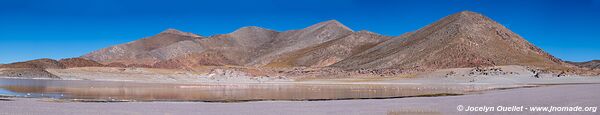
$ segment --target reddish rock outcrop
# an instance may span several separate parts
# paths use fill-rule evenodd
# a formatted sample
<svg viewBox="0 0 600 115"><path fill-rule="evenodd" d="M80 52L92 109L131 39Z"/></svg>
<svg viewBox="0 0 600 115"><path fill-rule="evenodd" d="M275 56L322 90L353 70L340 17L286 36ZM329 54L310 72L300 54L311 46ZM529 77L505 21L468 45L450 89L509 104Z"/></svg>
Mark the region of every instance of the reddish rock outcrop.
<svg viewBox="0 0 600 115"><path fill-rule="evenodd" d="M82 58L65 58L67 59L62 59L58 61L59 63L63 64L66 68L79 67L102 67L106 65L104 65L99 63L92 60L90 60Z"/></svg>

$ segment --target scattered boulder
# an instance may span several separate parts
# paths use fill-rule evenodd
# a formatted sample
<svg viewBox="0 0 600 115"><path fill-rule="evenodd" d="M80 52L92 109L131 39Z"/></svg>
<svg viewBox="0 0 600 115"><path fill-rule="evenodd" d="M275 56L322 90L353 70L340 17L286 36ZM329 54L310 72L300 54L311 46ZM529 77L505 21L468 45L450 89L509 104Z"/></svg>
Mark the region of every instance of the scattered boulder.
<svg viewBox="0 0 600 115"><path fill-rule="evenodd" d="M494 67L490 67L484 68L480 67L476 67L472 69L469 73L469 75L493 75L491 76L500 75L515 74L517 73L511 72L506 72L501 69L503 68Z"/></svg>
<svg viewBox="0 0 600 115"><path fill-rule="evenodd" d="M152 68L152 66L151 65L139 64L130 64L125 67L127 67L142 68Z"/></svg>
<svg viewBox="0 0 600 115"><path fill-rule="evenodd" d="M233 69L214 69L209 72L207 76L204 76L199 79L203 79L207 80L204 82L255 82L274 81L289 81L291 80L284 76L268 76L270 75L260 76L252 75L248 73L239 70Z"/></svg>

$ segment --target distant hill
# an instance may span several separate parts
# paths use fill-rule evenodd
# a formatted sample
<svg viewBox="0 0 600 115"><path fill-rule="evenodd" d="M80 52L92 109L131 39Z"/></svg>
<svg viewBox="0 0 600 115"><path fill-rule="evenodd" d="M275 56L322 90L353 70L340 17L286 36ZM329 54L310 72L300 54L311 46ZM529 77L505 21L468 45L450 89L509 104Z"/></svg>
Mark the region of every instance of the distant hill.
<svg viewBox="0 0 600 115"><path fill-rule="evenodd" d="M182 32L174 29L168 29L154 36L134 41L124 44L114 46L95 51L85 55L81 57L83 58L93 60L104 64L115 63L120 63L128 65L131 64L145 64L154 63L161 60L165 60L165 57L176 55L177 52L173 51L159 52L152 52L158 49L163 48L175 43L182 41L198 39L202 39L203 37L194 34Z"/></svg>
<svg viewBox="0 0 600 115"><path fill-rule="evenodd" d="M600 60L591 60L593 61L581 62L572 62L568 61L568 63L578 66L578 67L587 68L594 70L599 70L600 68Z"/></svg>
<svg viewBox="0 0 600 115"><path fill-rule="evenodd" d="M7 64L0 64L0 76L16 77L33 78L51 78L55 79L59 77L45 70L47 69L63 69L75 67L101 67L106 66L101 64L94 61L81 58L71 58L59 60L59 61L51 59L43 58L45 59L39 59L22 62L19 62Z"/></svg>
<svg viewBox="0 0 600 115"><path fill-rule="evenodd" d="M128 43L99 50L83 56L82 57L100 62L104 64L115 63L121 63L127 65L137 64L157 67L174 68L204 65L216 66L223 65L256 66L263 66L284 55L285 54L321 44L332 40L350 35L353 32L349 28L334 20L330 20L316 24L300 30L295 30L282 32L278 32L253 26L240 28L232 33L212 36L207 38L192 34L170 29L157 35Z"/></svg>

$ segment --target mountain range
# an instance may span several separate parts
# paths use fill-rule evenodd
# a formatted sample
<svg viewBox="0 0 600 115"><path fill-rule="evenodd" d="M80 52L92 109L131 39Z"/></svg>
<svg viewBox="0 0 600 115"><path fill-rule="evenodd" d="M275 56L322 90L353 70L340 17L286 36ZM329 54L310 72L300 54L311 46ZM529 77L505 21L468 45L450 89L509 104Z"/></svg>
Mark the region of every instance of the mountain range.
<svg viewBox="0 0 600 115"><path fill-rule="evenodd" d="M253 26L241 28L230 33L206 37L173 29L166 30L156 35L127 43L106 48L92 52L81 57L108 65L118 65L165 68L188 68L196 66L223 66L227 65L261 67L337 67L347 69L434 69L504 65L517 65L551 67L560 67L567 64L562 61L548 54L505 27L489 18L477 13L469 11L463 11L443 18L416 31L397 36L386 36L364 30L356 32L335 20L331 20L312 25L300 30L293 30L280 32Z"/></svg>
<svg viewBox="0 0 600 115"><path fill-rule="evenodd" d="M80 57L61 60L55 62L67 67L101 66L185 69L203 66L238 66L264 68L312 67L319 68L323 67L340 68L344 70L375 69L428 70L451 68L509 65L517 65L550 68L569 68L574 66L550 55L502 25L483 15L469 11L463 11L445 17L420 29L397 36L386 36L364 30L360 31L355 31L335 20L331 20L315 24L299 30L278 31L252 26L240 28L230 33L211 36L204 36L172 29L168 29L153 36L91 52ZM3 65L5 67L14 67L15 63ZM29 64L25 66L38 66Z"/></svg>
<svg viewBox="0 0 600 115"><path fill-rule="evenodd" d="M596 70L600 69L600 60L591 60L593 61L581 62L573 62L567 61L567 63L570 63L579 67L586 68L592 70Z"/></svg>

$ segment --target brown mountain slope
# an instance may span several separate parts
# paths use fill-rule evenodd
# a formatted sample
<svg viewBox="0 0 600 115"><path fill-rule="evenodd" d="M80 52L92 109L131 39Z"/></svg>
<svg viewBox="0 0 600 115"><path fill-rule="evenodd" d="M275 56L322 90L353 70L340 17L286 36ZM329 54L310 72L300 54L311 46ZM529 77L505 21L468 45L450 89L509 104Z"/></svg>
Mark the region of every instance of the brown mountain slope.
<svg viewBox="0 0 600 115"><path fill-rule="evenodd" d="M0 68L27 68L46 69L62 69L66 68L65 65L64 65L58 61L52 59L42 58L44 59L39 59L22 62L11 63L9 64L4 64L0 65Z"/></svg>
<svg viewBox="0 0 600 115"><path fill-rule="evenodd" d="M366 31L359 31L344 37L326 42L318 45L319 46L305 48L294 52L288 53L273 61L266 65L268 67L292 67L296 66L317 67L325 67L342 60L350 56L361 52L374 46L379 43L389 39L391 37L384 36L374 33Z"/></svg>
<svg viewBox="0 0 600 115"><path fill-rule="evenodd" d="M236 65L241 66L248 65L250 66L255 65L259 66L265 63L269 63L274 59L278 58L286 53L295 52L301 49L315 46L328 41L346 36L353 31L333 19L329 21L322 22L300 30L295 30L282 32L278 32L253 26L240 28L232 33L212 36L207 39L195 40L197 44L196 46L205 48L202 50L197 50L186 55L159 62L154 66L159 67L171 68L178 67L189 67L203 65L213 66L230 65ZM172 45L181 46L178 43Z"/></svg>
<svg viewBox="0 0 600 115"><path fill-rule="evenodd" d="M151 65L162 59L157 58L167 54L159 53L149 53L156 49L167 46L171 44L186 40L201 39L202 37L194 34L182 32L177 30L172 29L168 29L154 36L134 41L126 44L118 45L107 48L102 49L82 56L82 58L93 60L104 64L115 63L120 63L128 65L132 64Z"/></svg>
<svg viewBox="0 0 600 115"><path fill-rule="evenodd" d="M353 32L353 31L344 25L339 22L335 20L331 20L323 22L308 27L301 30L295 30L282 32L277 35L272 42L269 43L262 46L262 50L258 51L261 55L249 63L245 65L249 66L262 66L270 63L274 60L282 56L287 53L294 52L305 48L312 47L316 46L320 44L349 35Z"/></svg>
<svg viewBox="0 0 600 115"><path fill-rule="evenodd" d="M278 33L278 32L257 27L252 26L250 27L243 27L231 33L212 36L207 39L203 39L184 41L170 45L187 50L185 54L172 57L167 60L161 61L155 64L155 67L166 68L176 68L189 67L203 65L211 66L234 65L242 65L261 55L260 50L265 49L262 46L267 43L271 42ZM170 50L166 50L162 53L169 53ZM183 43L188 43L187 45Z"/></svg>
<svg viewBox="0 0 600 115"><path fill-rule="evenodd" d="M275 37L280 33L278 32L258 27L251 26L241 28L229 34L217 35L199 42L204 46L207 46L213 52L218 52L228 60L232 61L234 62L224 62L238 65L244 65L254 60L260 56L264 55L264 49L269 49L272 47L267 47L276 39Z"/></svg>
<svg viewBox="0 0 600 115"><path fill-rule="evenodd" d="M593 61L581 62L569 62L568 60L568 63L575 65L579 67L593 69L591 70L596 70L600 69L600 60L591 60Z"/></svg>
<svg viewBox="0 0 600 115"><path fill-rule="evenodd" d="M68 58L66 59L62 59L57 62L61 63L65 67L67 68L78 67L102 67L106 65L104 65L94 61L82 58Z"/></svg>
<svg viewBox="0 0 600 115"><path fill-rule="evenodd" d="M45 59L39 59L22 62L18 62L9 64L0 64L0 76L14 77L23 78L43 78L59 79L61 78L45 70L48 69L63 69L73 67L100 67L105 66L94 61L89 60L80 58L75 58L63 59L59 61L43 58Z"/></svg>
<svg viewBox="0 0 600 115"><path fill-rule="evenodd" d="M531 44L524 39L493 20L473 12L465 11L448 16L417 31L391 38L368 32L355 32L337 21L333 20L322 22L303 29L279 32L252 26L241 28L231 33L204 38L193 34L172 30L168 30L155 36L108 48L93 52L81 57L109 65L130 66L176 68L206 65L214 66L229 65L264 67L293 67L297 66L316 67L339 67L347 69L357 69L361 68L376 69L387 68L410 69L432 69L466 67L501 65L520 65L550 67L564 67L564 63Z"/></svg>
<svg viewBox="0 0 600 115"><path fill-rule="evenodd" d="M233 65L237 65L239 64L233 63L236 61L231 60L227 57L226 57L219 52L213 51L203 51L205 52L187 54L187 55L159 62L154 64L153 67L162 68L169 68L173 69L180 68L192 68L195 66L216 66Z"/></svg>
<svg viewBox="0 0 600 115"><path fill-rule="evenodd" d="M527 41L498 23L480 14L468 11L464 11L446 17L411 34L406 37L397 37L371 49L343 60L331 66L349 69L370 68L370 69L385 68L424 69L434 69L499 65L526 65L546 67L553 67L563 65L562 61L544 52Z"/></svg>
<svg viewBox="0 0 600 115"><path fill-rule="evenodd" d="M349 35L353 31L335 20L332 20L316 24L300 30L295 30L282 32L278 32L253 26L240 28L232 33L212 36L201 40L199 36L190 33L186 33L170 29L157 35L128 43L107 48L93 52L82 57L100 62L104 64L115 65L121 64L128 65L137 65L141 66L148 65L155 65L158 67L166 67L171 68L177 65L187 67L197 65L263 65L268 63L274 59L278 58L283 54L293 52L304 48L316 46L322 43Z"/></svg>
<svg viewBox="0 0 600 115"><path fill-rule="evenodd" d="M51 59L43 58L44 59L39 59L22 62L11 63L9 64L0 64L0 68L28 68L49 69L62 69L74 67L100 67L104 66L104 65L94 61L81 58L68 58L59 60L59 61Z"/></svg>

